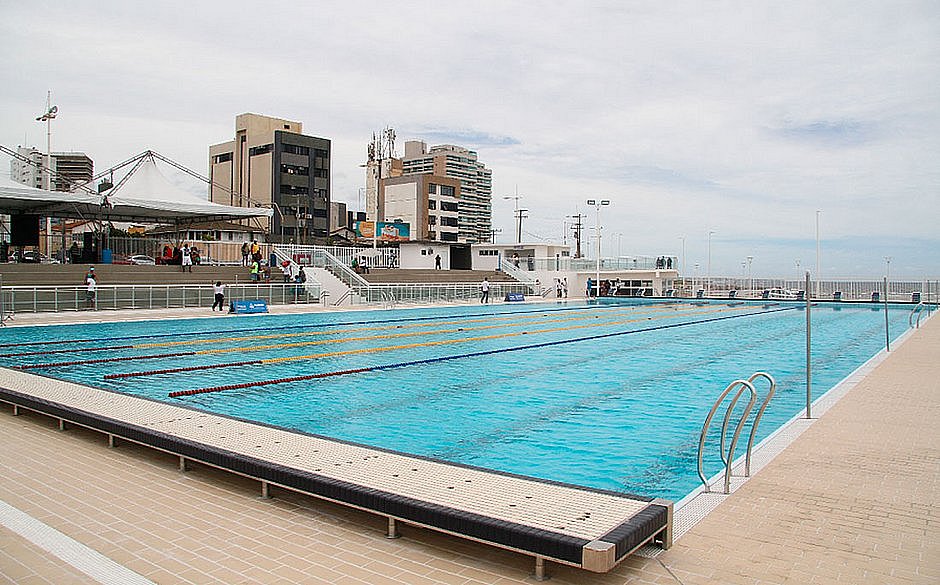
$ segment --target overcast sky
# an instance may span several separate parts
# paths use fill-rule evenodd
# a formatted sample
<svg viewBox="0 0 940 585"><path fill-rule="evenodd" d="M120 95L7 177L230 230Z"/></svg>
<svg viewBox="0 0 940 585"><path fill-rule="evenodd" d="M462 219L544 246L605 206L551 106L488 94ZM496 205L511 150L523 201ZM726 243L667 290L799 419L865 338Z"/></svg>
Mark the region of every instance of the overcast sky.
<svg viewBox="0 0 940 585"><path fill-rule="evenodd" d="M205 174L208 145L233 138L235 115L249 111L303 122L305 133L333 140L332 197L357 205L367 144L373 132L390 125L398 133L400 154L408 138L470 147L493 172L493 218L501 243L514 240L513 201L501 198L518 190L529 216L523 226L525 241L563 241L566 216L586 212L588 227L596 220L587 198L610 199L602 214L603 254L680 255L684 237L687 267L705 271L710 230L713 274L741 275L744 258L752 255L755 276L796 276L796 262L815 271L816 210L819 214L823 277L881 277L889 255L891 276L940 278L940 3L935 1L643 2L136 2L0 2L0 144L45 147L45 126L36 122L50 89L60 114L53 124L53 150L84 150L100 171L149 148Z"/></svg>

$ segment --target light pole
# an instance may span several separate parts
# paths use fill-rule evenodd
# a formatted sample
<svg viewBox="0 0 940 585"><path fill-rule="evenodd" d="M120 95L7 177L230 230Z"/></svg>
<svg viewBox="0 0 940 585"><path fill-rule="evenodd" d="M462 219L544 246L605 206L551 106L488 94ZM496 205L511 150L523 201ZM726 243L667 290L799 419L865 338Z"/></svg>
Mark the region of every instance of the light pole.
<svg viewBox="0 0 940 585"><path fill-rule="evenodd" d="M696 281L698 276L699 264L695 262L694 267L692 281L692 287L693 289L692 294L695 295L696 293Z"/></svg>
<svg viewBox="0 0 940 585"><path fill-rule="evenodd" d="M747 259L747 267L748 287L749 295L752 294L753 288L753 282L751 269L751 265L753 260L753 256L748 255L746 259Z"/></svg>
<svg viewBox="0 0 940 585"><path fill-rule="evenodd" d="M886 266L885 275L885 297L887 302L888 290L888 284L890 281L890 263L893 257L889 256L885 256L884 258Z"/></svg>
<svg viewBox="0 0 940 585"><path fill-rule="evenodd" d="M677 237L681 240L681 265L683 272L685 269L685 244L686 240L685 236L681 236ZM679 268L680 267L676 267L678 273Z"/></svg>
<svg viewBox="0 0 940 585"><path fill-rule="evenodd" d="M57 114L57 106L51 105L51 91L47 91L47 109L45 113L35 119L37 121L46 122L47 128L47 140L46 161L42 171L45 176L44 184L47 191L52 191L52 182L51 167L52 163L51 154L51 120L55 118ZM46 251L47 255L51 256L51 217L46 215ZM64 263L64 254L62 259Z"/></svg>
<svg viewBox="0 0 940 585"><path fill-rule="evenodd" d="M800 259L796 259L795 263L797 276L796 283L797 281L797 288L799 285L799 281L801 274L800 270L801 266L801 261ZM807 296L809 293L809 291L807 291Z"/></svg>
<svg viewBox="0 0 940 585"><path fill-rule="evenodd" d="M712 231L708 231L707 242L707 264L706 273L705 294L706 298L710 295L711 277L711 245L712 235L716 232Z"/></svg>
<svg viewBox="0 0 940 585"><path fill-rule="evenodd" d="M600 283L599 279L601 248L600 213L600 208L603 206L608 206L611 202L608 200L600 200L588 199L587 204L596 208L596 220L595 227L597 243L596 244L596 277L595 286L597 287L595 297L598 298L600 291Z"/></svg>
<svg viewBox="0 0 940 585"><path fill-rule="evenodd" d="M517 244L521 243L521 237L523 213L529 210L519 208L519 200L523 197L519 195L517 189L515 194L510 196L503 196L503 200L514 200L514 217L516 220L516 242Z"/></svg>
<svg viewBox="0 0 940 585"><path fill-rule="evenodd" d="M617 233L618 239L618 247L617 252L618 260L619 262L619 259L622 255L622 239L623 235L622 231Z"/></svg>
<svg viewBox="0 0 940 585"><path fill-rule="evenodd" d="M820 239L819 222L821 210L816 210L816 268L815 266L816 274L815 276L816 280L816 299L820 298L820 276L821 272L820 259ZM807 289L807 295L809 295L809 291Z"/></svg>

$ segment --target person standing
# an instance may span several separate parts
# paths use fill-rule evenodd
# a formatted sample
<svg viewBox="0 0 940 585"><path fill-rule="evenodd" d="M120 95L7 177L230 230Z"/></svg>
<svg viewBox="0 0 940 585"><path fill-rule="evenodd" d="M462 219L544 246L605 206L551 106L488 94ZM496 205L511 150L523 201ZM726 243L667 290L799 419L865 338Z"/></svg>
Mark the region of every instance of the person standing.
<svg viewBox="0 0 940 585"><path fill-rule="evenodd" d="M192 251L188 244L189 243L184 243L181 252L181 271L183 272L187 271L187 267L190 274L192 271Z"/></svg>
<svg viewBox="0 0 940 585"><path fill-rule="evenodd" d="M485 276L481 284L481 303L489 303L489 285L488 278Z"/></svg>
<svg viewBox="0 0 940 585"><path fill-rule="evenodd" d="M95 272L94 266L91 266L85 278L86 292L85 298L87 307L94 309L96 306L96 298L97 278Z"/></svg>
<svg viewBox="0 0 940 585"><path fill-rule="evenodd" d="M252 260L250 266L250 278L251 282L257 283L259 281L260 267L260 262L256 260Z"/></svg>
<svg viewBox="0 0 940 585"><path fill-rule="evenodd" d="M439 254L435 256L435 268L436 270L440 270L442 268L441 263L441 258Z"/></svg>
<svg viewBox="0 0 940 585"><path fill-rule="evenodd" d="M213 287L214 295L214 302L212 306L212 310L214 311L217 305L220 312L223 311L224 303L224 286L220 281L216 281Z"/></svg>
<svg viewBox="0 0 940 585"><path fill-rule="evenodd" d="M282 279L283 283L287 283L291 282L292 278L291 262L287 261L283 261L281 265Z"/></svg>
<svg viewBox="0 0 940 585"><path fill-rule="evenodd" d="M241 247L242 261L242 265L247 267L248 265L249 267L250 250L251 252L249 243L246 240Z"/></svg>

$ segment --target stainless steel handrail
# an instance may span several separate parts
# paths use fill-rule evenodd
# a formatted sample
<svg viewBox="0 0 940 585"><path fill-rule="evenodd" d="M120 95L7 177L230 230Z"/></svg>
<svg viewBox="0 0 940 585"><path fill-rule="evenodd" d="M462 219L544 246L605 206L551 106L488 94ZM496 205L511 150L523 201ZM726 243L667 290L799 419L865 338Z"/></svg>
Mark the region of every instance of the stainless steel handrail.
<svg viewBox="0 0 940 585"><path fill-rule="evenodd" d="M759 423L768 405L776 390L776 381L771 375L765 372L759 371L752 375L747 381L753 384L756 379L760 377L766 378L770 384L769 390L758 411L753 422L749 436L746 453L745 474L746 478L750 476L750 466L752 450L754 441Z"/></svg>
<svg viewBox="0 0 940 585"><path fill-rule="evenodd" d="M919 328L919 324L924 306L924 302L920 302L913 307L909 315L909 326L912 328ZM914 318L915 313L917 316L916 323L915 325Z"/></svg>
<svg viewBox="0 0 940 585"><path fill-rule="evenodd" d="M722 459L725 464L724 494L730 492L731 465L739 436L745 422L756 400L756 392L751 381L738 379L729 384L716 400L704 422L700 436L697 463L697 470L706 492L710 492L710 487L703 471L703 459L704 447L709 426L718 408L723 402L727 395L735 388L740 386L729 406L725 416L725 420L722 429ZM727 457L724 454L724 439L730 414L745 389L750 392L750 398L744 412L736 426L735 431Z"/></svg>

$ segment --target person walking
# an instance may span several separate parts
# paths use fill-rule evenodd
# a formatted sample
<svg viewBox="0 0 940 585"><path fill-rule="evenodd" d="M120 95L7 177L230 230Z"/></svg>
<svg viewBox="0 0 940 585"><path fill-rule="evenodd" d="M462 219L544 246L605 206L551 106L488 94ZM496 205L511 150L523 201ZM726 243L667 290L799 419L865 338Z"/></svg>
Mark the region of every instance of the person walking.
<svg viewBox="0 0 940 585"><path fill-rule="evenodd" d="M481 284L481 303L489 303L489 285L488 278L485 276Z"/></svg>
<svg viewBox="0 0 940 585"><path fill-rule="evenodd" d="M93 309L96 307L96 298L97 278L95 271L94 266L91 266L85 278L86 292L85 298L87 307Z"/></svg>
<svg viewBox="0 0 940 585"><path fill-rule="evenodd" d="M217 305L219 312L223 311L224 303L224 286L220 281L216 281L213 287L214 295L214 302L212 306L212 310L214 311Z"/></svg>

